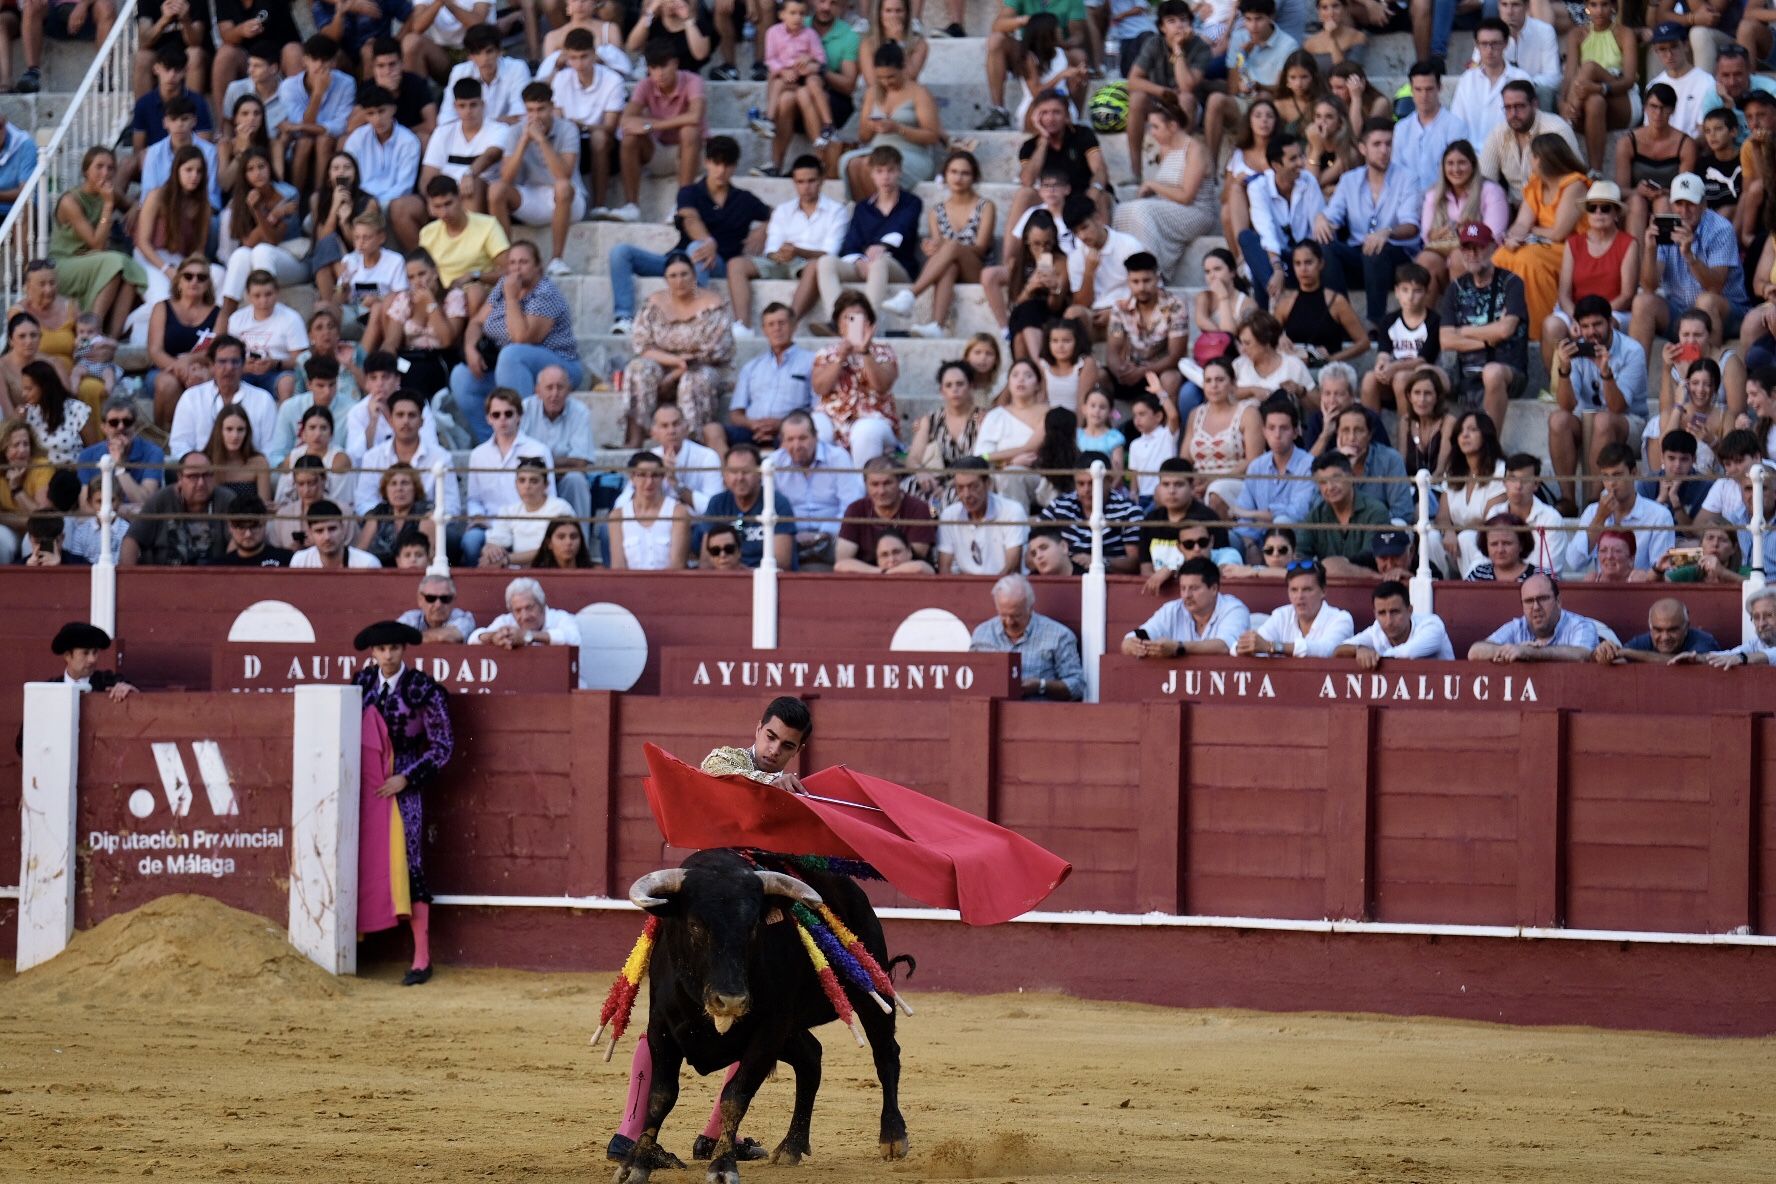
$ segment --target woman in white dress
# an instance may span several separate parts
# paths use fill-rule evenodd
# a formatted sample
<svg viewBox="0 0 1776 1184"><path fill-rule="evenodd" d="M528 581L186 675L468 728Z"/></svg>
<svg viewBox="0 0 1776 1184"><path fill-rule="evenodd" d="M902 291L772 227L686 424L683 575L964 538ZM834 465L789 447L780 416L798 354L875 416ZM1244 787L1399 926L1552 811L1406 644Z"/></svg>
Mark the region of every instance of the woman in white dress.
<svg viewBox="0 0 1776 1184"><path fill-rule="evenodd" d="M612 509L608 523L610 543L608 559L612 570L683 570L687 565L691 532L690 513L682 503L665 498L666 467L655 453L643 451L632 456L628 468L633 497Z"/></svg>
<svg viewBox="0 0 1776 1184"><path fill-rule="evenodd" d="M1160 98L1152 102L1147 119L1147 143L1157 149L1157 162L1139 185L1136 200L1116 205L1114 227L1135 236L1157 259L1162 277L1173 280L1190 242L1215 230L1219 207L1206 146L1186 130L1186 117L1170 98Z"/></svg>
<svg viewBox="0 0 1776 1184"><path fill-rule="evenodd" d="M1505 486L1505 456L1492 418L1483 411L1471 409L1458 416L1451 434L1453 443L1446 466L1436 518L1445 557L1445 573L1451 577L1465 573L1486 558L1478 532L1488 519L1505 510L1508 492Z"/></svg>
<svg viewBox="0 0 1776 1184"><path fill-rule="evenodd" d="M1031 506L1039 479L1030 469L1044 440L1045 420L1049 405L1041 372L1035 362L1026 357L1015 360L1007 374L1006 385L995 406L984 416L976 438L976 452L1000 471L996 482L999 494L1027 506Z"/></svg>

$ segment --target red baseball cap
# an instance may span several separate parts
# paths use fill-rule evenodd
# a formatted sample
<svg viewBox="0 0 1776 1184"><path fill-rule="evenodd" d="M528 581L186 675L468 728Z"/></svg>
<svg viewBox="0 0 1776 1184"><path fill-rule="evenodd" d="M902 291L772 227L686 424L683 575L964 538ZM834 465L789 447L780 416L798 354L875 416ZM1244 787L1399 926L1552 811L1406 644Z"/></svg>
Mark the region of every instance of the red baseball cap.
<svg viewBox="0 0 1776 1184"><path fill-rule="evenodd" d="M1491 246L1495 241L1494 236L1489 226L1480 222L1469 222L1462 225L1459 231L1459 242L1464 245L1469 244L1484 246Z"/></svg>

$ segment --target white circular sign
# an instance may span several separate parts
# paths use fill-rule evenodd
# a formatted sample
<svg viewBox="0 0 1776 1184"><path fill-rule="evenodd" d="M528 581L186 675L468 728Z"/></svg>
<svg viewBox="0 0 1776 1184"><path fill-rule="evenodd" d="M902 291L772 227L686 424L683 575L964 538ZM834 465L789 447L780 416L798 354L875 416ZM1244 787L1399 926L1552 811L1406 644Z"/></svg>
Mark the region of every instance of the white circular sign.
<svg viewBox="0 0 1776 1184"><path fill-rule="evenodd" d="M598 601L583 608L576 615L581 634L579 686L583 689L619 691L629 691L639 679L647 663L648 641L644 628L634 614L620 605Z"/></svg>
<svg viewBox="0 0 1776 1184"><path fill-rule="evenodd" d="M128 800L128 807L131 814L138 819L146 818L154 811L155 801L153 794L147 788L138 788L132 792Z"/></svg>

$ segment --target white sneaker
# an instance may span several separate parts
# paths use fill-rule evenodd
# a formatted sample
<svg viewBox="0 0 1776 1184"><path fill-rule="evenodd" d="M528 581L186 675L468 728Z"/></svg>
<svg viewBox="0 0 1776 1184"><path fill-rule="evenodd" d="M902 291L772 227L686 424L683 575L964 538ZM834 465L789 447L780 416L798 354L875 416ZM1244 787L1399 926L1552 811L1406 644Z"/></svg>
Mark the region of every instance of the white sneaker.
<svg viewBox="0 0 1776 1184"><path fill-rule="evenodd" d="M586 221L597 221L606 219L609 213L608 208L602 205L593 207L586 213Z"/></svg>
<svg viewBox="0 0 1776 1184"><path fill-rule="evenodd" d="M637 223L640 219L640 213L638 205L632 202L619 207L613 208L608 213L610 220L626 223Z"/></svg>
<svg viewBox="0 0 1776 1184"><path fill-rule="evenodd" d="M909 327L908 332L914 336L929 339L937 339L945 336L945 328L937 322L924 322L915 324Z"/></svg>
<svg viewBox="0 0 1776 1184"><path fill-rule="evenodd" d="M572 274L572 269L565 261L558 257L550 260L545 270L547 275L551 277L564 277Z"/></svg>
<svg viewBox="0 0 1776 1184"><path fill-rule="evenodd" d="M885 298L882 303L882 309L898 316L907 317L913 312L915 305L915 298L910 288L904 288Z"/></svg>
<svg viewBox="0 0 1776 1184"><path fill-rule="evenodd" d="M734 338L738 341L748 340L753 338L757 335L751 328L744 324L737 321L732 324L732 331Z"/></svg>
<svg viewBox="0 0 1776 1184"><path fill-rule="evenodd" d="M628 335L633 326L633 322L632 318L626 317L621 317L614 320L611 326L611 333L615 335Z"/></svg>

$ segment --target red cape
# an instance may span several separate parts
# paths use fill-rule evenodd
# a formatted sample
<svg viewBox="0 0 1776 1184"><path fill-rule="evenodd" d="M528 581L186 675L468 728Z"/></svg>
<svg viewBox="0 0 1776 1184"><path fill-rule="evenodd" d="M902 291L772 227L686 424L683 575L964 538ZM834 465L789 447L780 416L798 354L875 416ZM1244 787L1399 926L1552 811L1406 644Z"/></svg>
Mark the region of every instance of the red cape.
<svg viewBox="0 0 1776 1184"><path fill-rule="evenodd" d="M643 745L650 772L645 787L651 809L668 844L685 848L754 847L783 853L846 857L868 861L898 890L931 906L957 909L967 924L994 925L1028 912L1054 891L1071 871L1071 864L1014 832L905 787L838 766L802 779L810 793L879 808L879 812L814 800L740 777L714 777L686 764L650 743Z"/></svg>

